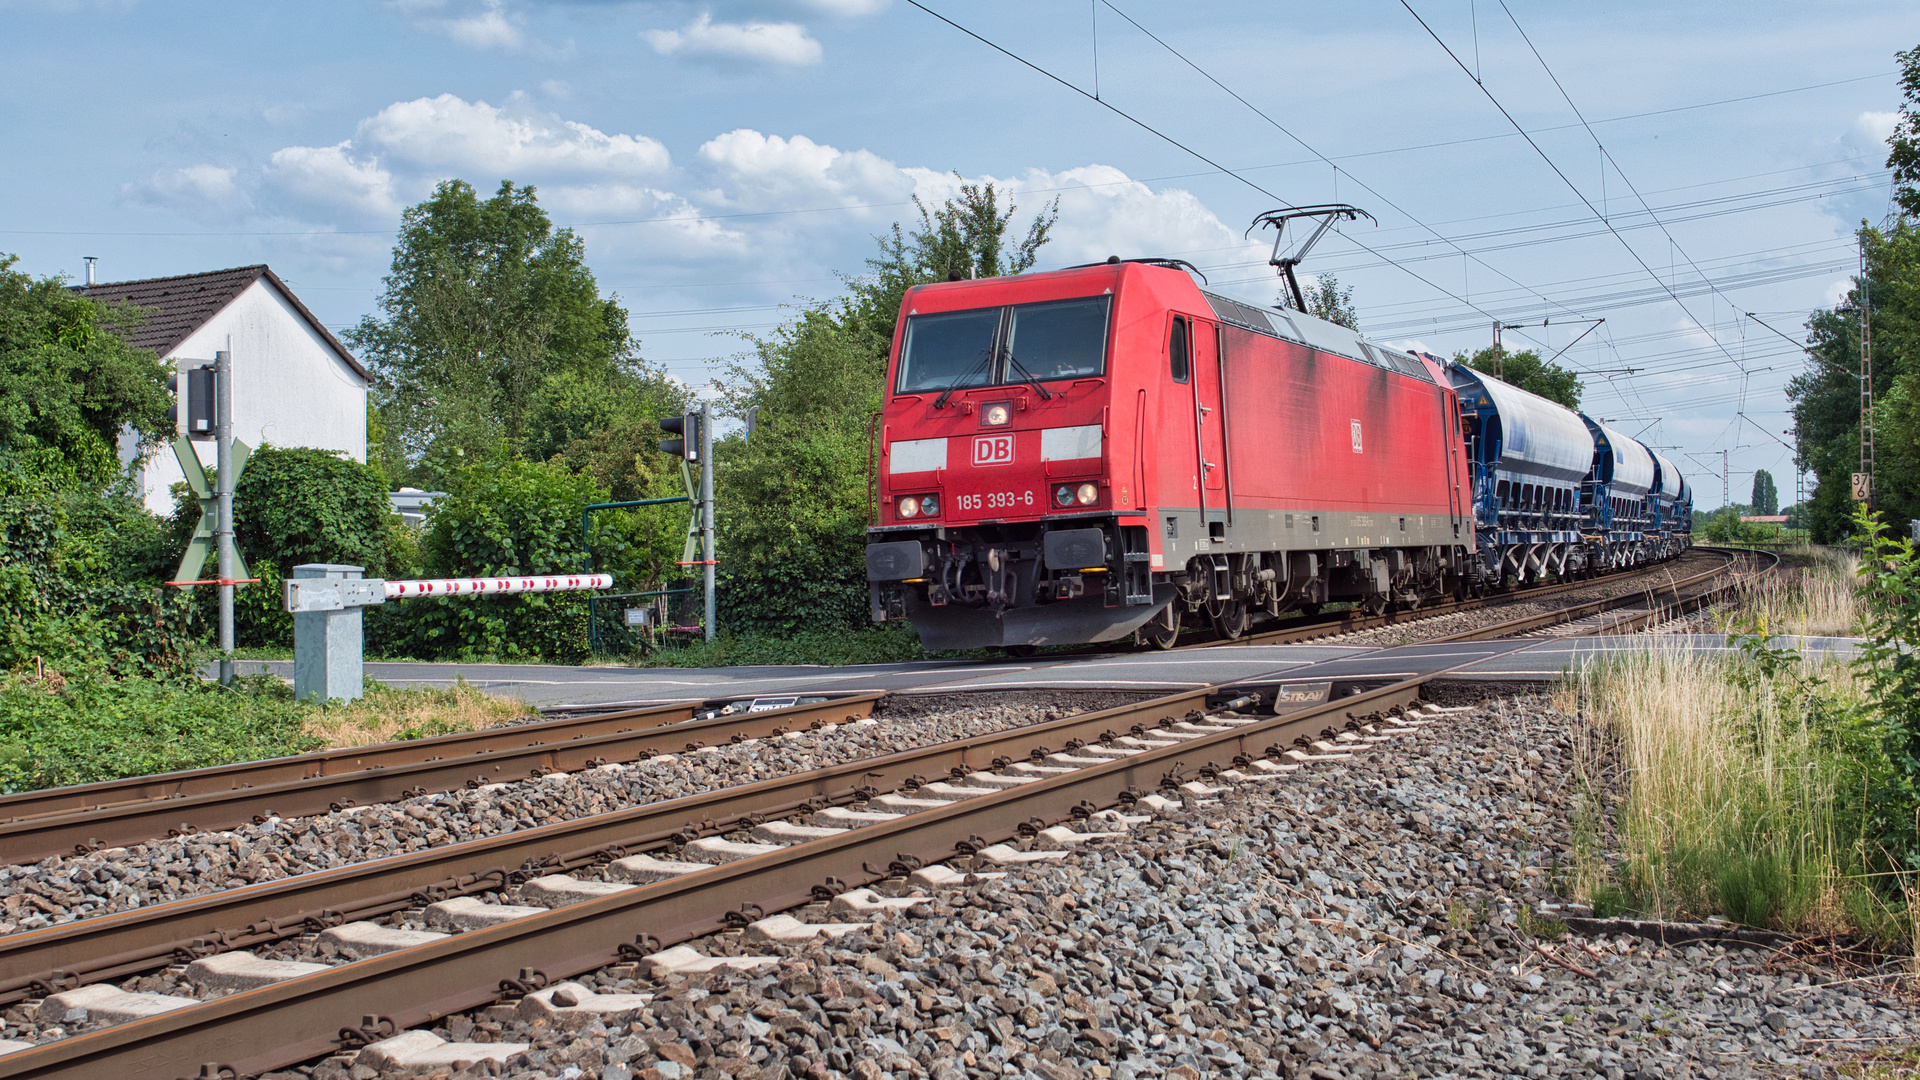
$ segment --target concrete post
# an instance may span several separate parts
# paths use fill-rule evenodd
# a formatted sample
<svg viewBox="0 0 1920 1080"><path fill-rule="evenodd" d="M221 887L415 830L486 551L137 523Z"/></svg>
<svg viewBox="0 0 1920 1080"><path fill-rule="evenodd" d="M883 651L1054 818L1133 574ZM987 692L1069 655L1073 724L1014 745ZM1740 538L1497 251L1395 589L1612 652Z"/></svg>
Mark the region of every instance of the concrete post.
<svg viewBox="0 0 1920 1080"><path fill-rule="evenodd" d="M297 612L293 615L295 627L295 670L294 691L297 700L356 700L363 696L363 607L349 606L337 610ZM301 564L292 568L292 578L361 579L364 567L340 564Z"/></svg>

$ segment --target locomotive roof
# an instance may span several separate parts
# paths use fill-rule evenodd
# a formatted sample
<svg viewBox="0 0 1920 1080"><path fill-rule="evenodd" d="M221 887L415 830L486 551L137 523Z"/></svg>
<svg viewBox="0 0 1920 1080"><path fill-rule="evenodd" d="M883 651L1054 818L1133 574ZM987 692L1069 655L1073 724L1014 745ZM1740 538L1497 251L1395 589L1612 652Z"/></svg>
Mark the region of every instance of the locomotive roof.
<svg viewBox="0 0 1920 1080"><path fill-rule="evenodd" d="M1200 291L1221 321L1269 336L1292 341L1322 351L1347 357L1430 383L1434 381L1425 367L1411 355L1366 339L1350 328L1292 309L1263 309L1205 290Z"/></svg>

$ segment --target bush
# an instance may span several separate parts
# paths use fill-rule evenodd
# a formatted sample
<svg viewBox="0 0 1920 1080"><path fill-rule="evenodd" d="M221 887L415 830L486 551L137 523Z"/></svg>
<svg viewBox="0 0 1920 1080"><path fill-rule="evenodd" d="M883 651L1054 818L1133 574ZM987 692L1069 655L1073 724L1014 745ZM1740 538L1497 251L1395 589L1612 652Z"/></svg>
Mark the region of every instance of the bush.
<svg viewBox="0 0 1920 1080"><path fill-rule="evenodd" d="M421 573L431 577L507 575L580 571L588 559L579 532L582 513L589 503L607 501L605 492L590 479L555 464L507 460L460 471L447 498L434 505L420 545ZM430 658L579 661L588 657L587 593L559 593L410 600L370 612L368 636L381 654ZM629 582L641 580L653 556L650 520L640 514L602 516L594 521L594 567Z"/></svg>
<svg viewBox="0 0 1920 1080"><path fill-rule="evenodd" d="M0 670L48 664L63 670L105 670L123 674L177 671L185 663L188 645L186 606L176 592L158 588L166 548L156 522L125 491L60 490L54 479L20 456L0 454L0 605L9 615L0 626Z"/></svg>

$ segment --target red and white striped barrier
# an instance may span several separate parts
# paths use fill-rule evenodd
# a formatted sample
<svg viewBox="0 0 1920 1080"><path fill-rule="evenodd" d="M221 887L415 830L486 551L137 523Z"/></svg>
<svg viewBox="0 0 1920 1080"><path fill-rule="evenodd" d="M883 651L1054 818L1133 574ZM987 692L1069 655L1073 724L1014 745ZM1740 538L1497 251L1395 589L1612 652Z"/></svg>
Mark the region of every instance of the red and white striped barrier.
<svg viewBox="0 0 1920 1080"><path fill-rule="evenodd" d="M392 599L428 596L488 595L606 589L612 587L612 576L607 574L577 574L573 575L544 575L501 577L403 580L383 582L385 598Z"/></svg>

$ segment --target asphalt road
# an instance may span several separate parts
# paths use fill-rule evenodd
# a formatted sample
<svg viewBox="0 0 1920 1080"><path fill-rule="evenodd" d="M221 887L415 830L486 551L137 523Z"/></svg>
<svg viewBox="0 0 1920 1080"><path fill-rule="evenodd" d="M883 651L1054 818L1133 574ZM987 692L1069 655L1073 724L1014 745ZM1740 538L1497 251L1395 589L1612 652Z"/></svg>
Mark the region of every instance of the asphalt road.
<svg viewBox="0 0 1920 1080"><path fill-rule="evenodd" d="M446 687L460 678L477 687L544 707L567 705L643 705L674 701L824 691L940 693L1031 688L1177 690L1232 681L1267 682L1401 678L1458 667L1455 677L1477 681L1540 681L1611 654L1654 647L1716 652L1732 651L1722 635L1660 635L1472 642L1380 648L1313 644L1231 646L1169 653L909 663L847 666L748 666L705 669L439 663L367 663L367 675L394 686ZM1856 642L1848 638L1782 638L1775 645L1850 656ZM241 671L270 671L290 680L291 661L241 661Z"/></svg>

